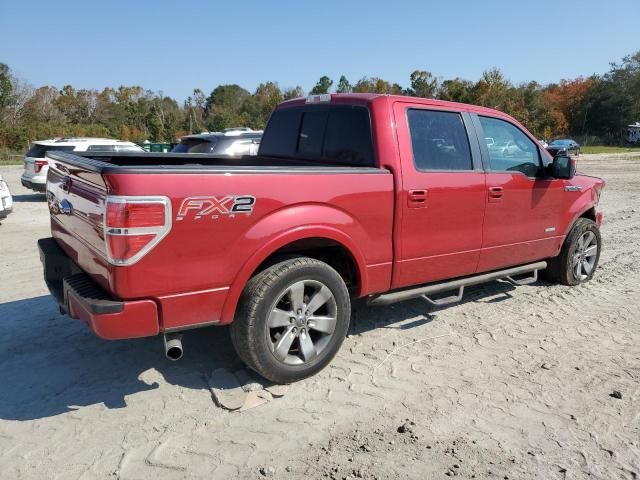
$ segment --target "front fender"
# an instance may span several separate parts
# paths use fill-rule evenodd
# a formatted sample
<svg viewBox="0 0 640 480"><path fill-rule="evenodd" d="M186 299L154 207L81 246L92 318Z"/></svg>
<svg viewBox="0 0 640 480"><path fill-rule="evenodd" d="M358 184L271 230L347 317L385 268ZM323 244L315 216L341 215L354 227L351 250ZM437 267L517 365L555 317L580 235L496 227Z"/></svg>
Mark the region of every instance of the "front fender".
<svg viewBox="0 0 640 480"><path fill-rule="evenodd" d="M582 217L587 212L595 207L598 202L597 192L592 188L590 188L580 193L578 198L574 199L567 210L565 226L563 233L564 236L568 235L570 230L578 218Z"/></svg>
<svg viewBox="0 0 640 480"><path fill-rule="evenodd" d="M345 211L325 205L303 204L278 210L261 219L247 231L243 239L234 247L236 258L249 258L241 267L228 292L220 320L221 325L230 323L233 319L239 298L245 286L260 264L280 249L296 241L313 238L321 238L331 240L341 245L350 253L357 267L360 280L358 295L368 290L366 269L367 261L361 249L358 245L360 241L366 241L367 233L359 223ZM300 219L304 219L304 224L300 224ZM247 251L251 252L247 257Z"/></svg>

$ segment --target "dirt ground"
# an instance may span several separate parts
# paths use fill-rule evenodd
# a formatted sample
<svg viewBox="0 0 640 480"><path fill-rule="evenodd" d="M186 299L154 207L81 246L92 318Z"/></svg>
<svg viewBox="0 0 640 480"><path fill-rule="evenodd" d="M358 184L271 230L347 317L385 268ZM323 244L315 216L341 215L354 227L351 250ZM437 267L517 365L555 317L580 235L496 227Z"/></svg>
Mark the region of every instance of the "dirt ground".
<svg viewBox="0 0 640 480"><path fill-rule="evenodd" d="M121 479L244 478L313 479L477 478L504 479L636 479L640 474L640 158L583 155L578 163L581 171L604 177L608 183L602 198L604 249L596 276L589 284L574 288L539 283L516 288L497 282L469 290L462 304L436 310L419 300L388 307L355 306L351 332L333 364L315 377L288 387L284 396L242 413L226 411L214 404L207 379L214 369L239 370L242 366L233 352L226 328L209 328L184 335L185 358L174 364L165 359L160 338L105 343L91 335L82 324L60 315L43 282L35 240L48 235L48 214L43 196L31 194L19 185L20 166L0 168L15 195L15 211L0 227L0 467L0 478Z"/></svg>

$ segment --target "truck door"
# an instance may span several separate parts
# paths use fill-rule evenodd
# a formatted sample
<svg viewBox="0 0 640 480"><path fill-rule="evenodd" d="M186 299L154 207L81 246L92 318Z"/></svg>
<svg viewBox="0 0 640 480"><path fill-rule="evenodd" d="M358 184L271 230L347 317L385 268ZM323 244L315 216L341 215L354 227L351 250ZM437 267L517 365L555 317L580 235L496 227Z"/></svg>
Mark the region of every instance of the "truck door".
<svg viewBox="0 0 640 480"><path fill-rule="evenodd" d="M548 160L546 154L542 154L539 145L516 125L506 120L493 117L473 115L473 119L480 132L480 138L492 138L492 142L482 142L481 147L487 173L486 211L485 215L482 251L477 271L488 271L555 256L563 241L561 234L563 230L562 220L566 198L564 191L566 180L546 178L544 174L543 160Z"/></svg>
<svg viewBox="0 0 640 480"><path fill-rule="evenodd" d="M393 106L401 163L402 187L396 209L395 253L397 261L394 270L394 288L472 274L476 271L482 243L482 229L485 206L485 174L482 169L479 144L469 114L444 107L397 102Z"/></svg>

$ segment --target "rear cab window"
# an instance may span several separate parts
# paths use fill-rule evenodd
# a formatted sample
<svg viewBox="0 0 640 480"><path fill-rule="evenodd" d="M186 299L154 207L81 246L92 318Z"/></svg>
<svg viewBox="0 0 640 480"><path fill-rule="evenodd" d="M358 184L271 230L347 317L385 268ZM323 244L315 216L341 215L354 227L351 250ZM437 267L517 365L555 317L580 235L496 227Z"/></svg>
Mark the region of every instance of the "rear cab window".
<svg viewBox="0 0 640 480"><path fill-rule="evenodd" d="M278 109L271 116L260 145L259 155L282 158L296 158L326 164L350 166L373 167L375 162L369 110L365 107L344 105L306 105L299 107L293 107Z"/></svg>

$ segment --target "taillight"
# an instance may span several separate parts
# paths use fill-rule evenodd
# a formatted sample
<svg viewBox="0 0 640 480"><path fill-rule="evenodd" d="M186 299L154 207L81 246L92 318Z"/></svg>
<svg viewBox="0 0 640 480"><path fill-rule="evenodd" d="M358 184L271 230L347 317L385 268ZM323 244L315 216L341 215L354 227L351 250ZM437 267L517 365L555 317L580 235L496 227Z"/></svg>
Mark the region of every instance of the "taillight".
<svg viewBox="0 0 640 480"><path fill-rule="evenodd" d="M117 265L131 265L139 260L161 241L171 228L171 204L169 199L165 197L139 197L107 196L105 203L105 225L104 229L107 257L110 263Z"/></svg>
<svg viewBox="0 0 640 480"><path fill-rule="evenodd" d="M43 167L48 165L48 161L46 160L35 160L34 167L34 169L35 173L39 173L42 169Z"/></svg>

